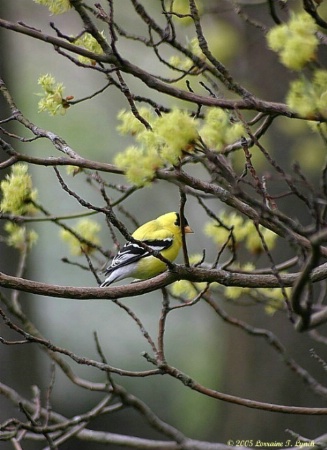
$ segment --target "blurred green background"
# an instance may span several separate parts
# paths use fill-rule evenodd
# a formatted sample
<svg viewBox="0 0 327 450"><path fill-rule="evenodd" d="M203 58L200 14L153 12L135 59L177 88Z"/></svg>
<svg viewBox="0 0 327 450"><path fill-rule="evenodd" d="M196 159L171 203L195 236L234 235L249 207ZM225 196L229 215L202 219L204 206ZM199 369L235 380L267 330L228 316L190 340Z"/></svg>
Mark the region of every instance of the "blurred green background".
<svg viewBox="0 0 327 450"><path fill-rule="evenodd" d="M313 396L304 385L282 362L280 357L262 340L248 336L222 322L204 303L200 302L196 306L179 310L169 316L166 334L167 361L207 386L230 394L265 402L304 406L325 406L322 400ZM30 121L61 136L82 157L112 163L114 155L132 143L131 139L120 136L116 130L118 110L128 107L126 99L112 87L93 99L70 108L64 116L51 117L44 113L38 113L38 77L48 72L65 85L65 94L77 98L85 97L104 86L105 81L99 72L78 68L45 43L1 29L1 72L18 106ZM289 429L311 439L326 431L324 417L290 416L258 411L216 401L193 392L175 380L160 376L149 378L120 378L115 375L115 381L149 404L159 416L192 438L226 443L228 439L248 439L268 441L286 441L290 436L284 430ZM97 331L103 350L111 365L130 370L144 370L152 368L140 354L150 349L135 324L119 307L109 301L79 301L21 295L23 306L47 339L82 356L98 359L92 332ZM265 40L260 30L246 23L233 11L232 2L207 0L203 6L216 12L204 16L203 25L214 51L230 68L235 78L264 99L283 102L290 75L278 62L276 55L267 50ZM27 277L47 283L74 286L96 286L92 274L61 262L61 258L69 256L67 246L60 240L58 228L52 224L38 224L39 241L29 258ZM295 158L303 161L313 180L326 155L317 137L310 132L302 122L278 119L263 142L287 168ZM279 336L291 356L323 382L323 370L310 358L309 348L314 347L318 354L326 354L325 349L305 335L298 335L283 314L268 316L260 306L245 307L222 300L222 305L232 314L254 326L270 329ZM32 383L46 389L50 377L50 363L41 353L26 347L7 348L0 346L1 380L17 388L20 394L30 397ZM60 16L49 17L47 8L37 5L31 0L3 0L0 5L1 16L7 20L18 21L50 33L49 21L53 21L62 32L71 35L80 31L81 25L72 11ZM168 211L179 210L179 189L162 181L137 192L123 205L142 223ZM83 212L81 206L61 189L52 168L32 166L31 170L41 203L54 215ZM57 370L55 387L52 398L54 409L67 416L86 411L100 398L97 394L76 388ZM157 436L131 411L123 411L95 423L94 427L107 431L148 437ZM137 314L154 339L157 334L162 295L158 292L122 301ZM186 207L186 216L196 234L188 238L189 253L200 253L206 248L208 260L216 254L212 245L202 232L206 220L196 200L189 198ZM124 57L153 73L170 76L168 69L158 65L155 55L136 43L124 42L118 46ZM115 4L115 16L118 23L135 34L144 33L146 29L139 24L129 2L123 0ZM98 192L91 189L84 176L67 177L62 167L61 172L73 190L92 203L101 206L103 202ZM36 156L60 156L45 139L26 144L12 142L17 150ZM255 19L271 25L266 2L245 5L245 11ZM0 269L7 273L15 273L15 253L1 244ZM96 381L104 381L104 375L93 369L72 364L78 374ZM141 95L153 96L146 87L132 77L123 75L132 92ZM94 219L102 225L102 243L106 249L112 249L110 234L103 217L96 215ZM10 405L0 398L0 422L14 414ZM191 26L179 26L179 37L182 42L192 39L194 32ZM145 5L160 22L160 1L144 1ZM158 94L156 99L168 107L181 103ZM125 182L121 176L102 174L109 183ZM257 164L264 173L265 161L252 149ZM76 441L76 449L90 448L89 444ZM219 213L224 206L211 202L210 206ZM191 79L193 90L200 90L197 79ZM132 233L134 225L120 215ZM289 212L295 214L297 205L289 204ZM34 442L25 448L38 448ZM73 443L60 447L73 449ZM313 151L316 158L307 157ZM15 129L19 133L27 134L21 129ZM93 444L92 449L102 448Z"/></svg>

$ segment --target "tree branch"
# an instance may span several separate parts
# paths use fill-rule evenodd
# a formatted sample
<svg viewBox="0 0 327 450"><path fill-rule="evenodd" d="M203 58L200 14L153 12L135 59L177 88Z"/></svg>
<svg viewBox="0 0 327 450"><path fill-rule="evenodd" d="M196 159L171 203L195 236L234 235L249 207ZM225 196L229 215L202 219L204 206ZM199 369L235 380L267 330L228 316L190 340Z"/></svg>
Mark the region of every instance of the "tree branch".
<svg viewBox="0 0 327 450"><path fill-rule="evenodd" d="M220 98L206 97L187 91L182 90L162 82L155 77L139 67L122 58L117 59L113 54L96 54L56 37L48 35L39 31L25 26L0 19L0 27L5 28L42 41L67 50L79 55L84 56L100 63L112 64L120 71L131 74L142 81L151 89L168 95L172 97L184 100L199 105L214 106L232 110L246 110L281 115L286 117L304 119L298 114L291 111L285 104L266 101L254 97L244 100L228 100ZM323 121L323 118L318 115L315 117L311 117L311 120Z"/></svg>

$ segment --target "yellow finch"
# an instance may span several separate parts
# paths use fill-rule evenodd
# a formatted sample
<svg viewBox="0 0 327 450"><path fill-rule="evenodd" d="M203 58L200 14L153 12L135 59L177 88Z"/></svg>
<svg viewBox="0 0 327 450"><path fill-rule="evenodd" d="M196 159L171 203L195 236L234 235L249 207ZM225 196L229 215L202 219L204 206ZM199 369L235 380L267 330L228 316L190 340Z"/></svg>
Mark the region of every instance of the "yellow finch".
<svg viewBox="0 0 327 450"><path fill-rule="evenodd" d="M152 255L142 246L133 242L127 242L113 259L111 263L105 271L106 278L101 287L107 286L114 282L125 278L132 277L139 279L146 279L151 278L165 271L167 266L163 261ZM175 212L170 212L144 224L133 233L132 237L145 244L152 249L159 252L164 257L171 262L175 260L182 245L182 233L180 215ZM193 233L185 219L184 222L184 233Z"/></svg>

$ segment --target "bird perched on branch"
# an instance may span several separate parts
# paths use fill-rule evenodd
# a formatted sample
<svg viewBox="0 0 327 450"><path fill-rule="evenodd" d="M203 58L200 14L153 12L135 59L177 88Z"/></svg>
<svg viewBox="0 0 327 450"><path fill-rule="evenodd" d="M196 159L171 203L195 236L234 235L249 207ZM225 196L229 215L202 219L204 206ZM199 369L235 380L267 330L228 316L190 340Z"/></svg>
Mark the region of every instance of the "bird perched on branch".
<svg viewBox="0 0 327 450"><path fill-rule="evenodd" d="M151 249L155 252L159 252L161 256L171 262L175 260L182 245L182 237L181 218L179 214L175 212L170 212L144 224L135 231L132 235L134 239L146 245L143 246L135 242L127 242L113 259L111 263L105 270L106 278L100 287L108 286L112 283L128 277L133 277L137 279L149 279L163 272L167 269L167 264L155 256L148 250ZM183 222L184 233L193 233L185 218Z"/></svg>

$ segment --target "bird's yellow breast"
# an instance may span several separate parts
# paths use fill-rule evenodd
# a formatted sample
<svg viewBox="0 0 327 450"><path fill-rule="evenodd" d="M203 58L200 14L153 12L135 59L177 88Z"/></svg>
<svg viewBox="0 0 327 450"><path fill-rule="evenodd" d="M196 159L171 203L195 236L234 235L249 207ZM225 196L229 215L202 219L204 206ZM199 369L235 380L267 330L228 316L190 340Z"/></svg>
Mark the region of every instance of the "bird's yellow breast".
<svg viewBox="0 0 327 450"><path fill-rule="evenodd" d="M170 247L160 252L160 254L172 263L176 258L182 245L181 228L176 224L178 216L177 213L168 213L159 217L159 218L146 223L137 229L132 236L136 239L151 245L151 241L155 242L168 239L172 239L172 243ZM140 259L132 274L135 278L144 279L153 277L166 270L167 270L167 265L154 256L151 255Z"/></svg>
<svg viewBox="0 0 327 450"><path fill-rule="evenodd" d="M151 278L167 270L167 265L159 259L152 255L143 258L139 261L133 275L135 278L144 279ZM173 243L169 248L162 251L160 253L163 257L172 262L175 260L178 255L180 249L182 245L181 235L174 235L166 230L163 233L161 229L160 232L156 233L156 239L165 239L169 238L173 239ZM136 239L143 240L141 239L133 235Z"/></svg>
<svg viewBox="0 0 327 450"><path fill-rule="evenodd" d="M151 255L140 260L133 274L134 278L144 279L151 278L167 270L167 265L161 261L157 258ZM166 258L171 262L175 260L179 252L180 246L174 242L171 247L159 253Z"/></svg>

